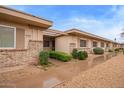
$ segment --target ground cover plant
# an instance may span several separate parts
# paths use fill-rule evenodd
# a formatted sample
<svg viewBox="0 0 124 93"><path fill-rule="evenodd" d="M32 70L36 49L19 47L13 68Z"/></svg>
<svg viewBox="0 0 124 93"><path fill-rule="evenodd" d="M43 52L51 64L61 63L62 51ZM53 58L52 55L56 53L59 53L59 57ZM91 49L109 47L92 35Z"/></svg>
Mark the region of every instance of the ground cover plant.
<svg viewBox="0 0 124 93"><path fill-rule="evenodd" d="M65 62L69 62L67 61L71 60L72 56L64 52L56 51L49 51L49 57L52 58Z"/></svg>

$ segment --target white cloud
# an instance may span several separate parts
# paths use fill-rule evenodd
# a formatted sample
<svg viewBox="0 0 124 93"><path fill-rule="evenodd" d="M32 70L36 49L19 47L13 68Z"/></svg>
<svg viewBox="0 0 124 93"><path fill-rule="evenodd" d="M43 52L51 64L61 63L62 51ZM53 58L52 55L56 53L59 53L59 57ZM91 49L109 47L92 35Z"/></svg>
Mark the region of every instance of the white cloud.
<svg viewBox="0 0 124 93"><path fill-rule="evenodd" d="M64 20L63 18L61 21L58 21L60 22L54 21L55 26L52 26L56 29L63 30L71 29L72 28L76 28L86 31L102 36L110 39L114 40L114 38L118 38L116 39L120 40L119 34L121 33L123 28L124 28L124 6L113 6L105 12L103 16L102 14L99 18L99 20L97 17L93 17L92 15L83 16L79 15L78 17L76 14L74 18L74 16ZM25 6L10 6L14 8L15 7L20 10L24 11L28 11L28 9L30 9ZM42 12L43 10L45 11L50 9L48 8L54 7L52 6L47 6L46 5L45 10L43 8ZM61 16L57 14L52 14L55 15L51 18L56 19L56 17ZM77 12L73 10L72 10L75 14ZM37 11L41 11L42 10L40 9Z"/></svg>
<svg viewBox="0 0 124 93"><path fill-rule="evenodd" d="M17 9L21 11L25 11L28 10L27 6L21 5L22 6L16 5L9 5L9 7Z"/></svg>
<svg viewBox="0 0 124 93"><path fill-rule="evenodd" d="M109 18L104 19L100 18L102 19L93 18L93 17L89 15L86 17L87 16L83 17L85 16L80 17L76 16L65 20L59 24L57 25L61 25L60 29L65 30L72 28L76 28L86 31L102 36L110 39L114 40L114 38L118 38L116 39L120 41L120 32L121 34L123 27L124 29L124 6L118 6L120 7L114 6L109 10L108 10L106 14L101 17L103 17L111 15L114 15Z"/></svg>

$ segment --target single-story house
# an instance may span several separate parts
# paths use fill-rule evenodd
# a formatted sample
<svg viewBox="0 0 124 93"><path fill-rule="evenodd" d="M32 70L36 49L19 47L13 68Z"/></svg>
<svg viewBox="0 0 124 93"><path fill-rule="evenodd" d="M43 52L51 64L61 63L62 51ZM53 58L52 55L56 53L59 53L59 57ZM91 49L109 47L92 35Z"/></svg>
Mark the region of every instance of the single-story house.
<svg viewBox="0 0 124 93"><path fill-rule="evenodd" d="M30 62L26 60L32 60L33 57L38 57L39 52L43 50L49 50L62 51L67 53L71 53L74 48L78 49L79 50L84 50L89 52L90 53L94 47L101 47L106 50L113 47L117 47L118 43L116 43L111 40L83 31L76 29L71 29L67 31L61 31L50 29L48 28L52 26L53 22L42 18L37 17L33 15L22 12L17 10L2 6L0 6L0 67L3 67L13 65L21 64L24 62Z"/></svg>
<svg viewBox="0 0 124 93"><path fill-rule="evenodd" d="M72 29L65 31L61 31L49 29L45 31L44 32L44 48L42 49L46 50L50 50L61 51L68 53L71 53L73 49L83 50L89 52L87 53L92 53L93 48L96 47L100 47L104 49L105 51L109 51L108 50L113 48L120 47L120 44L111 40L104 38L100 36L89 33L78 29Z"/></svg>
<svg viewBox="0 0 124 93"><path fill-rule="evenodd" d="M25 13L17 10L2 6L0 6L0 67L7 66L8 66L13 63L13 65L19 62L26 61L28 59L29 61L29 57L31 58L39 53L39 51L43 50L43 31L44 31L50 27L51 27L53 22L48 20L37 17L30 14Z"/></svg>

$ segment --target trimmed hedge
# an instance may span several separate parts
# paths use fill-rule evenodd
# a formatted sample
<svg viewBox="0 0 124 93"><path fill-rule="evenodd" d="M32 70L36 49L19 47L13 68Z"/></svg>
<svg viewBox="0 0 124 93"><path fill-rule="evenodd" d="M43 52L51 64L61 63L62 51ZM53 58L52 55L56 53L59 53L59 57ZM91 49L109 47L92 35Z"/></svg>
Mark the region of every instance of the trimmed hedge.
<svg viewBox="0 0 124 93"><path fill-rule="evenodd" d="M52 58L57 59L61 61L66 62L70 60L71 60L72 57L66 53L57 51L50 51L49 53L49 57Z"/></svg>
<svg viewBox="0 0 124 93"><path fill-rule="evenodd" d="M39 64L42 65L48 65L48 59L49 55L48 52L44 51L41 51L39 54Z"/></svg>
<svg viewBox="0 0 124 93"><path fill-rule="evenodd" d="M78 50L77 49L73 49L72 53L71 53L73 58L76 59L78 58Z"/></svg>
<svg viewBox="0 0 124 93"><path fill-rule="evenodd" d="M104 54L104 50L101 48L97 48L99 47L93 49L94 54Z"/></svg>

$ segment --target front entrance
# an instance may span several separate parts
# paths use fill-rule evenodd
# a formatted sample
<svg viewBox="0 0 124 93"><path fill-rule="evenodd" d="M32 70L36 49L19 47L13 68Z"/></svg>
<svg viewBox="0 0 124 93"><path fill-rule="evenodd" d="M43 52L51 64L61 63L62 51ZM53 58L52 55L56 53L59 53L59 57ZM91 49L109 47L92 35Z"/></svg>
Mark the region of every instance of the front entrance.
<svg viewBox="0 0 124 93"><path fill-rule="evenodd" d="M54 50L55 50L55 37L51 36L48 36L44 35L43 38L43 50L47 51Z"/></svg>

